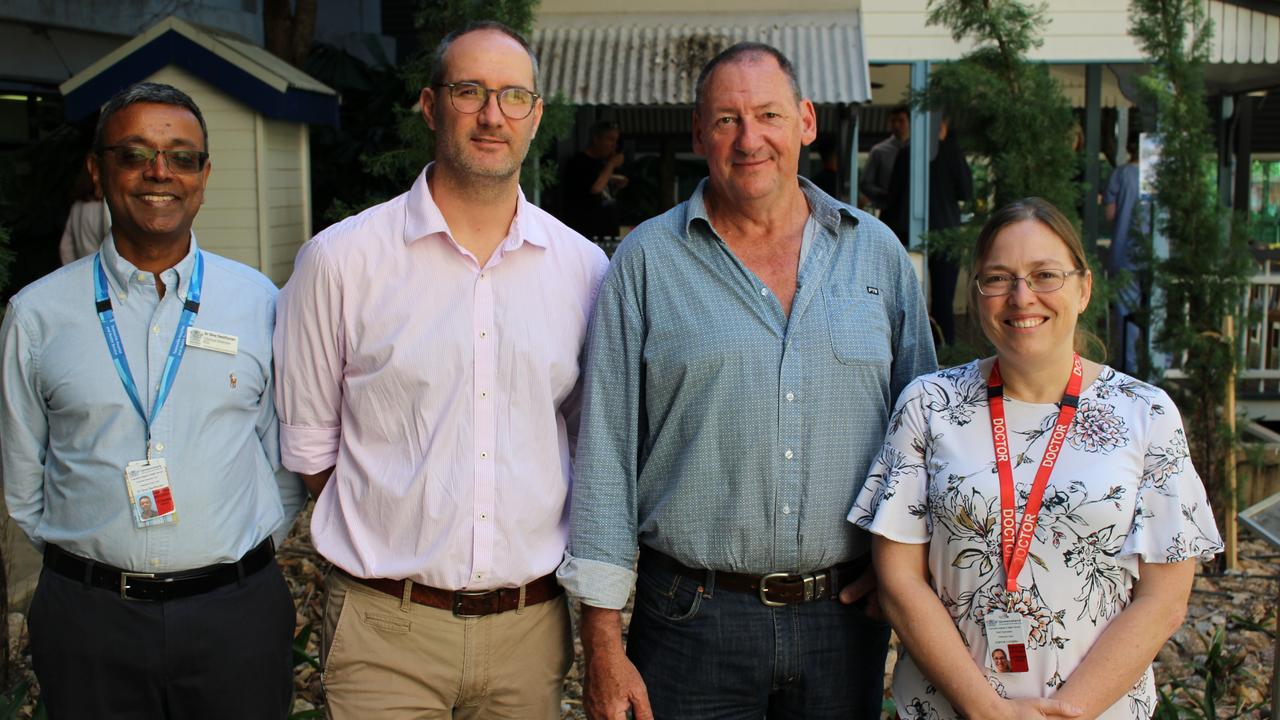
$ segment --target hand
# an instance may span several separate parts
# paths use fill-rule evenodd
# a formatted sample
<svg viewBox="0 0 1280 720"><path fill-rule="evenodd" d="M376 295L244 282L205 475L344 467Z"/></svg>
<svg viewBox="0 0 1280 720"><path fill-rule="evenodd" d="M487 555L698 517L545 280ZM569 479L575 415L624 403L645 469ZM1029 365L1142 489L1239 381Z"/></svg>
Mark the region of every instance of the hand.
<svg viewBox="0 0 1280 720"><path fill-rule="evenodd" d="M643 681L635 667L621 649L593 652L588 659L584 684L584 706L589 720L625 720L627 709L633 710L635 720L652 720L653 716Z"/></svg>
<svg viewBox="0 0 1280 720"><path fill-rule="evenodd" d="M625 160L624 155L619 152L612 156L607 162L607 166L611 173L624 163Z"/></svg>
<svg viewBox="0 0 1280 720"><path fill-rule="evenodd" d="M1072 704L1049 698L1024 698L1020 699L1005 700L1006 712L1002 717L1018 720L1065 720L1078 717L1083 713L1082 709Z"/></svg>
<svg viewBox="0 0 1280 720"><path fill-rule="evenodd" d="M839 598L842 603L851 604L865 597L867 598L865 606L866 613L870 618L883 621L884 617L880 609L877 590L878 584L873 564L868 566L862 574L852 582L847 585L840 591Z"/></svg>

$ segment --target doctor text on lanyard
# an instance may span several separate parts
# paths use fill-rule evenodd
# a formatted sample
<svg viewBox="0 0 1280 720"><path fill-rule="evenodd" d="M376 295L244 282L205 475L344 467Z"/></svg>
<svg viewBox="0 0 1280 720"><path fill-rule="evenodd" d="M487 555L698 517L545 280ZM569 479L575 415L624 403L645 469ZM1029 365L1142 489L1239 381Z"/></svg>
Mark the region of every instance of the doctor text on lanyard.
<svg viewBox="0 0 1280 720"><path fill-rule="evenodd" d="M1077 409L1083 377L1082 363L1078 354L1073 357L1072 372L1065 388L1057 419L1048 441L1044 456L1039 464L1020 523L1016 517L1016 492L1013 480L1013 471L1008 444L1008 431L1005 420L1003 386L998 359L994 364L988 380L988 400L997 470L999 476L1001 508L999 520L1003 566L1006 574L1006 591L1017 592L1017 578L1026 561L1048 482Z"/></svg>
<svg viewBox="0 0 1280 720"><path fill-rule="evenodd" d="M95 308L98 314L109 352L121 381L135 409L146 425L147 457L151 457L151 426L163 406L172 387L185 351L185 340L188 329L192 324L199 310L203 272L203 259L201 251L197 251L181 316L172 341L150 417L146 413L135 381L129 366L110 300L106 275L102 265L101 252L94 256L94 270Z"/></svg>

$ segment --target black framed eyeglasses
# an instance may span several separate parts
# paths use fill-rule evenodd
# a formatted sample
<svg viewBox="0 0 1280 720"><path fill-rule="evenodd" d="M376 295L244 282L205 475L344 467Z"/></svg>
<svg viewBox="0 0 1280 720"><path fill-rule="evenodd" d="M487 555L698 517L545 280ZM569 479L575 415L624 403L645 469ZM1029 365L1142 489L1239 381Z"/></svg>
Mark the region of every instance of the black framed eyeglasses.
<svg viewBox="0 0 1280 720"><path fill-rule="evenodd" d="M165 164L170 171L179 174L193 174L202 171L209 156L207 152L183 149L159 150L145 147L124 145L101 146L98 150L99 154L111 153L117 164L126 169L139 169L152 166L158 156L163 156Z"/></svg>
<svg viewBox="0 0 1280 720"><path fill-rule="evenodd" d="M1031 291L1038 293L1045 293L1057 291L1065 285L1066 278L1073 275L1084 274L1086 270L1077 269L1068 271L1060 269L1047 268L1032 272L1025 276L1015 276L1008 273L992 272L979 274L973 279L980 294L987 297L1008 295L1014 291L1018 281L1023 281Z"/></svg>
<svg viewBox="0 0 1280 720"><path fill-rule="evenodd" d="M490 94L496 94L499 108L503 115L512 120L522 120L530 115L541 96L533 91L519 87L509 87L498 89L489 88L474 82L439 83L437 87L447 88L452 106L457 111L464 114L474 114L480 112L487 104Z"/></svg>

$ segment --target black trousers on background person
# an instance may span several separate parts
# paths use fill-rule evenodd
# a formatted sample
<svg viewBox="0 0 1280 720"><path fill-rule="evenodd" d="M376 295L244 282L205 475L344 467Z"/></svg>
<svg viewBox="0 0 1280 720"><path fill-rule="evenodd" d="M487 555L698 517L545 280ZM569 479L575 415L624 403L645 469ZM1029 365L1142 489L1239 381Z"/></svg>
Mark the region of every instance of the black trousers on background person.
<svg viewBox="0 0 1280 720"><path fill-rule="evenodd" d="M94 718L200 720L281 720L289 715L293 691L292 648L295 614L292 598L279 568L273 560L261 570L222 587L186 598L152 602L121 599L119 593L78 582L44 568L27 615L33 664L51 720Z"/></svg>
<svg viewBox="0 0 1280 720"><path fill-rule="evenodd" d="M930 282L930 314L938 326L945 344L950 346L955 344L954 296L957 288L959 266L956 262L945 257L940 253L931 253L928 258Z"/></svg>

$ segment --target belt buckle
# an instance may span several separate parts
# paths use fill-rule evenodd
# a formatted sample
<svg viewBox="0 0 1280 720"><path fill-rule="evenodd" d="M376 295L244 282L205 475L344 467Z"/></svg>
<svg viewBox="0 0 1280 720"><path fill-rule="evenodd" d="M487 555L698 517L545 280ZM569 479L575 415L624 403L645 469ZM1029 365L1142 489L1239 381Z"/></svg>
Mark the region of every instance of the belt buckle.
<svg viewBox="0 0 1280 720"><path fill-rule="evenodd" d="M157 577L155 573L146 573L122 571L120 574L120 597L127 600L144 601L147 599L141 598L133 598L128 595L129 583L130 578L145 579L154 579Z"/></svg>
<svg viewBox="0 0 1280 720"><path fill-rule="evenodd" d="M497 598L497 591L491 590L487 591L454 591L452 605L452 614L456 617L465 619L482 617L489 613L474 613L468 614L462 612L462 603L465 598L479 598L492 593Z"/></svg>
<svg viewBox="0 0 1280 720"><path fill-rule="evenodd" d="M793 574L789 572L773 572L762 576L760 580L759 597L762 603L768 607L782 607L788 603L769 600L767 597L768 588L768 584L771 579L775 579L788 577Z"/></svg>

